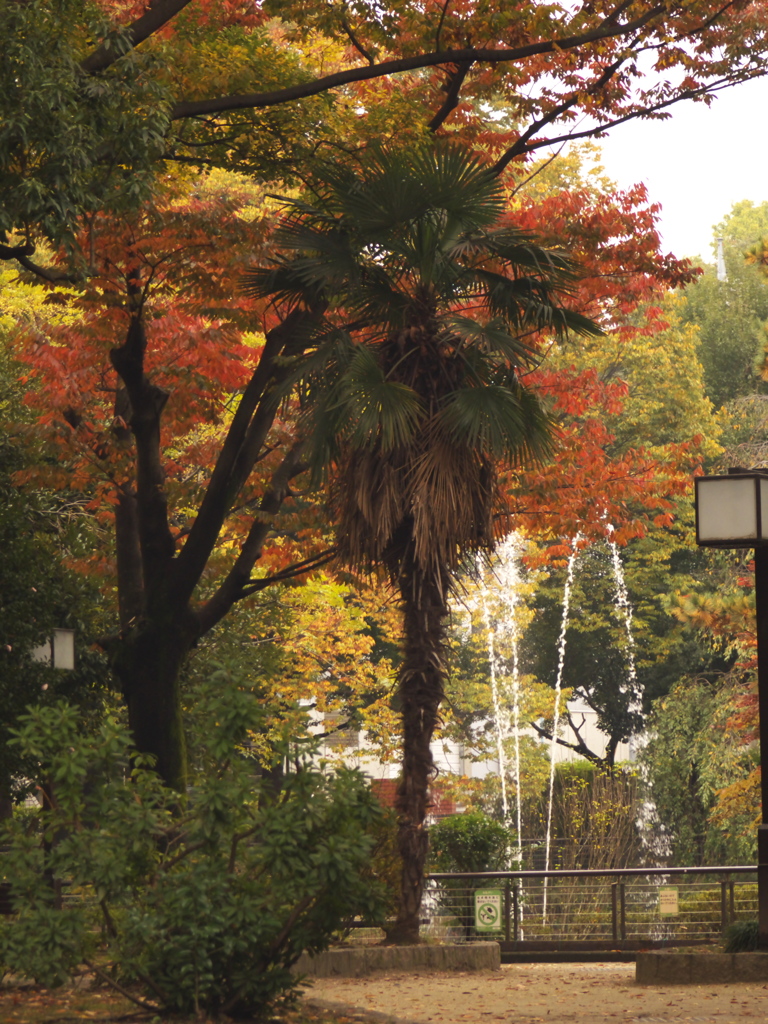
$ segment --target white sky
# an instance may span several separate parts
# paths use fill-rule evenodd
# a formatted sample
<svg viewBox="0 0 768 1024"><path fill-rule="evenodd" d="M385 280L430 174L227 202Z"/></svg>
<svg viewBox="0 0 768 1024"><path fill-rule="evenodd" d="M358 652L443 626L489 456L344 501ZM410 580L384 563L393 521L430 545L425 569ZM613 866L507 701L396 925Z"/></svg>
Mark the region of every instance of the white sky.
<svg viewBox="0 0 768 1024"><path fill-rule="evenodd" d="M613 129L604 139L595 141L602 147L605 171L621 186L627 187L639 181L646 183L651 201L661 203L660 230L663 250L682 258L699 256L712 263L712 228L731 208L734 202L746 199L758 204L768 199L768 79L761 79L733 87L719 94L711 106L683 102L671 107L671 117L665 121L632 121Z"/></svg>

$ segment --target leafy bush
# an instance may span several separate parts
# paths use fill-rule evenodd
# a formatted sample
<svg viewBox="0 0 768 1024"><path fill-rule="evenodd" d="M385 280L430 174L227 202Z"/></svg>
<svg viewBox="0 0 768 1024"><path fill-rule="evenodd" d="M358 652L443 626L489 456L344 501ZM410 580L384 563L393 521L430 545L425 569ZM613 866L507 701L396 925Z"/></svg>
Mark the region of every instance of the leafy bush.
<svg viewBox="0 0 768 1024"><path fill-rule="evenodd" d="M509 846L513 836L502 824L479 811L452 815L442 819L430 827L430 870L436 872L476 872L502 870L508 867ZM448 910L462 929L466 938L474 934L474 893L488 883L474 883L471 879L445 879L438 882L435 889L438 905L444 910Z"/></svg>
<svg viewBox="0 0 768 1024"><path fill-rule="evenodd" d="M430 867L433 872L463 872L503 870L507 867L509 845L512 838L510 833L502 824L479 811L452 815L442 819L429 828L430 847Z"/></svg>
<svg viewBox="0 0 768 1024"><path fill-rule="evenodd" d="M298 982L290 970L302 952L323 950L342 921L358 913L376 920L381 904L375 885L363 878L372 844L369 834L382 815L361 774L343 767L325 774L306 761L277 794L262 792L253 764L237 746L258 723L256 702L246 693L222 690L227 696L210 695L207 709L209 770L179 808L178 795L164 789L155 774L131 754L128 733L117 721L107 720L94 735L83 735L77 712L67 705L33 710L24 718L17 743L40 763L51 797L50 805L32 820L11 822L0 841L10 847L2 862L16 914L0 925L0 970L33 978L46 986L61 983L84 965L109 983L116 977L143 990L142 1004L153 1010L258 1015L294 991Z"/></svg>

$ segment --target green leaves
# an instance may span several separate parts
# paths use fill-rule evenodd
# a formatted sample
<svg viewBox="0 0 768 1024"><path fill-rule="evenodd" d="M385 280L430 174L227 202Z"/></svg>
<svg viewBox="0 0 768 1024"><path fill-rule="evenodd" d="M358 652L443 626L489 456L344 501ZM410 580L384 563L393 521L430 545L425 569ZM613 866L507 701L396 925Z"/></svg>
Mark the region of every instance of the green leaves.
<svg viewBox="0 0 768 1024"><path fill-rule="evenodd" d="M535 396L521 387L513 380L502 383L488 383L483 386L458 389L448 397L439 415L439 421L453 441L458 445L479 451L491 453L494 457L512 462L524 459L539 459L551 448L548 439L550 421Z"/></svg>
<svg viewBox="0 0 768 1024"><path fill-rule="evenodd" d="M452 815L442 819L429 828L430 847L430 870L438 872L466 872L504 870L508 867L508 855L513 836L504 825L480 811L474 811Z"/></svg>
<svg viewBox="0 0 768 1024"><path fill-rule="evenodd" d="M302 395L316 476L335 474L339 514L339 545L353 564L371 566L393 550L392 539L412 532L418 558L457 568L465 552L493 545L492 510L498 459L511 464L542 457L549 447L552 424L535 395L526 389L518 370L537 365L538 331L600 333L597 325L559 303L576 277L576 268L563 254L537 245L530 235L504 222L504 191L483 161L450 144L376 151L356 170L334 164L313 188L315 199L288 202L291 213L275 240L284 248L269 267L246 274L246 287L254 294L271 297L287 310L306 309L316 318L314 350L303 361Z"/></svg>
<svg viewBox="0 0 768 1024"><path fill-rule="evenodd" d="M0 3L0 34L4 42L4 58L0 71L2 114L0 121L0 232L26 232L32 238L46 237L56 242L70 243L77 218L99 211L120 209L147 198L154 165L163 150L163 136L167 128L167 98L162 86L145 74L148 60L135 53L124 57L116 67L95 79L86 77L80 67L83 39L98 37L106 28L103 12L97 4L34 0L21 4L6 0Z"/></svg>
<svg viewBox="0 0 768 1024"><path fill-rule="evenodd" d="M421 401L413 389L395 380L387 380L370 347L361 345L357 349L339 385L339 402L345 405L345 418L350 425L349 438L356 447L379 445L384 452L398 445L406 445L412 440L414 431L423 413Z"/></svg>
<svg viewBox="0 0 768 1024"><path fill-rule="evenodd" d="M290 968L304 950L322 950L343 921L359 913L375 920L382 904L379 888L364 878L373 841L370 833L383 814L362 775L346 768L322 773L307 762L298 766L279 793L261 791L255 763L236 746L262 716L256 697L230 686L217 691L217 678L204 699L209 749L203 755L209 767L180 810L177 794L163 787L154 772L130 767L129 735L124 727L109 719L94 733L85 732L76 711L64 704L28 714L16 742L29 754L39 756L49 795L49 808L9 822L0 837L5 848L0 879L10 883L15 916L0 920L0 969L50 985L63 983L89 959L102 934L100 956L120 975L143 985L156 1010L259 1015L298 986ZM59 901L62 886L66 886L67 901Z"/></svg>

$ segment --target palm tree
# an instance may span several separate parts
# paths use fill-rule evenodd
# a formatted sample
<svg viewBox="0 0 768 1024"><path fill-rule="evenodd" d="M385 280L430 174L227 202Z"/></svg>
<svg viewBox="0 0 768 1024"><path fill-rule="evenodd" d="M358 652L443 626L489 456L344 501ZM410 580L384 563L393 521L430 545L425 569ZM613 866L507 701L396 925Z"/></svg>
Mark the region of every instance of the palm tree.
<svg viewBox="0 0 768 1024"><path fill-rule="evenodd" d="M333 168L316 188L311 203L291 201L289 215L277 237L280 253L270 266L250 273L246 286L289 310L304 306L325 311L312 356L297 368L313 464L326 471L340 559L359 571L384 571L399 593L404 617L399 693L403 734L402 774L397 797L398 841L403 863L400 909L390 941L417 942L428 840L425 825L434 766L430 746L444 692L448 600L462 563L473 553L492 550L500 531L497 514L504 511L497 480L500 467L539 458L549 450L553 426L538 397L525 384L524 373L538 362L537 332L599 334L593 322L561 306L557 299L574 279L574 266L561 254L545 249L505 221L504 188L480 161L454 147L377 154L359 170Z"/></svg>

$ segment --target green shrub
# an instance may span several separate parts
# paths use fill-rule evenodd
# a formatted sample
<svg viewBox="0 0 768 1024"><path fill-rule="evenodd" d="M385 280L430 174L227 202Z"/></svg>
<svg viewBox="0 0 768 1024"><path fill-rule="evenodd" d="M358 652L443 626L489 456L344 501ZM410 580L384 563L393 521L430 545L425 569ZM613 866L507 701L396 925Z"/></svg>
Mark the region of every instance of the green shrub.
<svg viewBox="0 0 768 1024"><path fill-rule="evenodd" d="M429 828L430 847L429 868L434 872L475 872L503 870L508 867L509 847L514 837L501 823L479 811L451 815L440 820ZM487 887L488 882L474 882L470 879L448 879L439 881L436 886L437 903L443 911L448 911L456 923L460 925L466 937L473 936L475 916L474 894L478 889Z"/></svg>
<svg viewBox="0 0 768 1024"><path fill-rule="evenodd" d="M759 929L757 921L737 921L727 927L724 937L724 952L733 953L753 951L758 949L759 939Z"/></svg>
<svg viewBox="0 0 768 1024"><path fill-rule="evenodd" d="M466 872L503 870L508 866L509 846L512 839L511 834L501 823L478 811L452 815L440 820L429 828L430 852L430 870L438 872Z"/></svg>
<svg viewBox="0 0 768 1024"><path fill-rule="evenodd" d="M368 832L381 820L381 809L359 772L341 768L325 774L306 761L278 793L261 794L253 762L237 750L249 727L257 725L257 707L249 694L223 691L227 696L211 696L207 707L209 770L179 809L178 796L164 789L155 774L131 758L128 733L119 723L108 719L95 735L83 735L76 710L65 705L29 712L17 740L49 780L54 804L31 820L11 822L0 841L10 847L2 862L16 914L0 924L0 971L30 977L46 985L59 984L85 965L107 981L115 977L135 983L143 992L143 1003L153 1010L262 1015L278 1000L292 996L298 982L290 970L302 952L323 950L343 921L357 914L376 920L382 906L376 886L362 876L373 844Z"/></svg>

